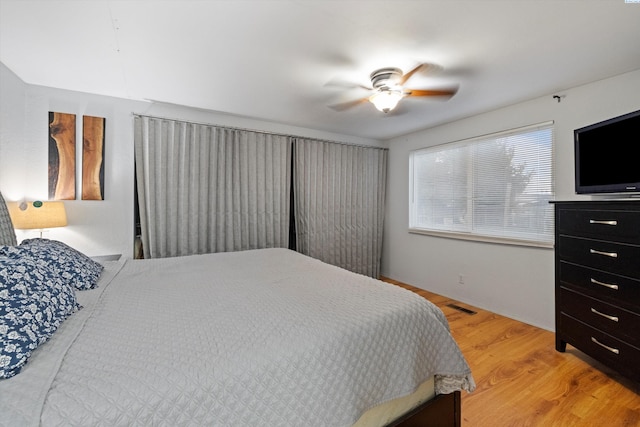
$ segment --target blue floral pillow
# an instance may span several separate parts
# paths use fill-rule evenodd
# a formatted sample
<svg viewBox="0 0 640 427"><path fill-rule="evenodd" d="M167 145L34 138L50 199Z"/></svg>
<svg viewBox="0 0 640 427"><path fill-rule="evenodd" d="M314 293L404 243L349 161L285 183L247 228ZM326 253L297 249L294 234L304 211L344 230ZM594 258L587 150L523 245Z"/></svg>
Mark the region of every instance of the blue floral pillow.
<svg viewBox="0 0 640 427"><path fill-rule="evenodd" d="M70 285L44 262L23 256L20 247L0 247L0 378L6 379L18 374L36 348L49 339L65 319L80 308L76 298L74 288Z"/></svg>
<svg viewBox="0 0 640 427"><path fill-rule="evenodd" d="M53 240L43 239L28 239L21 242L19 247L27 249L30 253L30 256L36 259L46 261L52 267L57 269L60 275L65 279L71 282L74 287L79 290L93 289L97 284L103 269L103 266L80 252L61 242Z"/></svg>

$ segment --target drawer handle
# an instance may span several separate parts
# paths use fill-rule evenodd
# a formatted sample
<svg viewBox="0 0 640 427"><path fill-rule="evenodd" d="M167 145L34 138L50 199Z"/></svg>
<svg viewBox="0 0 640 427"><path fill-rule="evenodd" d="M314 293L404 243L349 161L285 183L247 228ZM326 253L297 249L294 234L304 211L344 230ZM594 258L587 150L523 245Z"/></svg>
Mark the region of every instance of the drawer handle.
<svg viewBox="0 0 640 427"><path fill-rule="evenodd" d="M613 316L605 314L593 308L591 308L591 312L612 321L617 322L619 321L619 318L617 316Z"/></svg>
<svg viewBox="0 0 640 427"><path fill-rule="evenodd" d="M615 220L594 220L592 219L588 221L591 224L597 224L604 225L615 226L617 225L617 221Z"/></svg>
<svg viewBox="0 0 640 427"><path fill-rule="evenodd" d="M610 257L615 258L617 258L618 254L615 252L607 252L599 251L594 249L590 249L590 253L592 254L596 254Z"/></svg>
<svg viewBox="0 0 640 427"><path fill-rule="evenodd" d="M619 286L615 284L610 284L599 281L593 278L590 279L591 283L606 287L614 290L618 290L619 288Z"/></svg>
<svg viewBox="0 0 640 427"><path fill-rule="evenodd" d="M591 336L591 341L600 346L608 350L613 353L618 354L619 354L619 349L618 349L611 347L599 342L596 338L592 337Z"/></svg>

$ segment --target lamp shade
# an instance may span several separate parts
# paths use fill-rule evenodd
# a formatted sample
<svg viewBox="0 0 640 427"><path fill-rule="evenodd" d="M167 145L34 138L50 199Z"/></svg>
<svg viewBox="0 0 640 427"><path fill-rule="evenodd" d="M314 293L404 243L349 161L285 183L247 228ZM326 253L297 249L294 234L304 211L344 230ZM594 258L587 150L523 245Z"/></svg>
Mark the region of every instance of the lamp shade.
<svg viewBox="0 0 640 427"><path fill-rule="evenodd" d="M377 109L382 112L387 113L395 108L399 101L403 96L402 92L397 90L383 90L376 93L369 97L369 101L374 104Z"/></svg>
<svg viewBox="0 0 640 427"><path fill-rule="evenodd" d="M45 229L57 227L62 227L67 225L67 219L65 207L63 202L55 201L36 201L32 202L8 202L7 206L15 229Z"/></svg>

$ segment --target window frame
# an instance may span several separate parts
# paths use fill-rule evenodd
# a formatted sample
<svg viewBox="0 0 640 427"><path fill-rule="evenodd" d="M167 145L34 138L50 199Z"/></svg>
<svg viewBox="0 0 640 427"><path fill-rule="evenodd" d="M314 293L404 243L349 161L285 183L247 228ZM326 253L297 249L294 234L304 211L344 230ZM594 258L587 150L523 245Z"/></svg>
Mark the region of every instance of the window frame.
<svg viewBox="0 0 640 427"><path fill-rule="evenodd" d="M540 233L540 237L546 235L547 239L540 239L536 240L513 236L498 236L484 233L474 230L473 219L471 219L470 231L449 230L416 226L416 205L415 200L416 194L415 157L421 153L430 152L441 152L458 148L471 146L479 143L515 135L521 135L538 130L549 128L551 132L549 160L550 189L549 202L555 200L555 137L554 120L506 130L465 139L412 150L409 155L409 233L456 239L511 245L545 248L554 248L553 213L549 213L551 222L550 231L546 233ZM472 197L469 193L473 194L474 190L471 184L467 190L467 214L472 217L478 213L474 211ZM469 155L470 163L466 170L467 182L474 184L473 156ZM550 202L548 209L553 209Z"/></svg>

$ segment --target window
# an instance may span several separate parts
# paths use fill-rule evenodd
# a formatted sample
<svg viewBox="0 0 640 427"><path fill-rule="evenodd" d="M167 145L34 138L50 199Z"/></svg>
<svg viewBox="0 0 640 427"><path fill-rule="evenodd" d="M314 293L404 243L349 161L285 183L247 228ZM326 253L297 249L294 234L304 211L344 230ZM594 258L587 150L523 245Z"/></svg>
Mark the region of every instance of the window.
<svg viewBox="0 0 640 427"><path fill-rule="evenodd" d="M553 206L548 202L554 198L553 179L553 122L542 124L414 151L410 154L410 231L459 238L538 246L551 247L553 242Z"/></svg>

